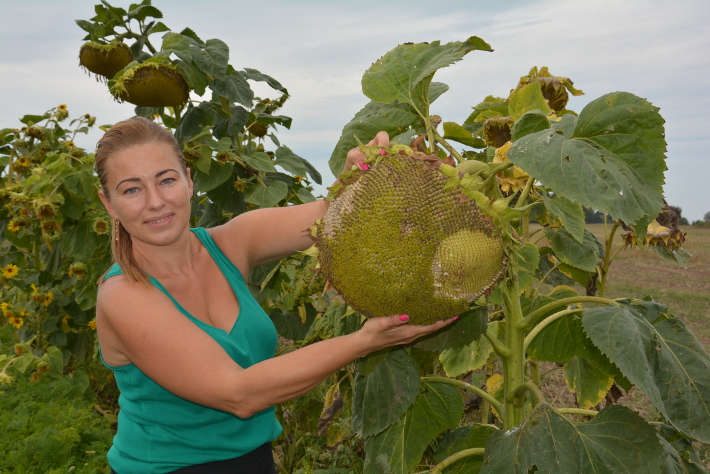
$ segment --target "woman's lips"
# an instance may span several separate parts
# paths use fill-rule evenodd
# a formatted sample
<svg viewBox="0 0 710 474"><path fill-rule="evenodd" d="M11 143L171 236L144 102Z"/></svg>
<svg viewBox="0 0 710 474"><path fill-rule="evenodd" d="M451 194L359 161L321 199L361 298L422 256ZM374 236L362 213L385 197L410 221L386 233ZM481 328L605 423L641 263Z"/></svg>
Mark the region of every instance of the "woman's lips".
<svg viewBox="0 0 710 474"><path fill-rule="evenodd" d="M163 226L168 224L172 221L173 215L174 214L168 214L161 216L147 220L144 222L148 225L154 227L158 227Z"/></svg>

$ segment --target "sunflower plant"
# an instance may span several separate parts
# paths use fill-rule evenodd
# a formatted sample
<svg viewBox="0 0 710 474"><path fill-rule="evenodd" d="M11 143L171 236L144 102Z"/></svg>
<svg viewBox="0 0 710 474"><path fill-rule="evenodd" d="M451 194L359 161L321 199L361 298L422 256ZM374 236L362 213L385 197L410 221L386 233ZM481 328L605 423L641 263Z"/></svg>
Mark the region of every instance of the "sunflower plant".
<svg viewBox="0 0 710 474"><path fill-rule="evenodd" d="M339 409L351 416L351 430L364 440L365 474L429 472L433 474L539 472L705 473L693 443L710 443L710 357L701 344L668 307L641 294L613 300L605 296L607 279L616 254L626 248L652 249L664 260L684 266L691 255L682 247L686 235L677 227L678 217L665 203L662 190L665 159L664 121L655 105L628 92L614 92L593 100L578 113L566 108L569 96L582 94L568 77L555 76L546 68L532 68L505 98L486 96L463 122L446 121L431 112L433 103L449 86L432 80L437 70L454 64L471 51L492 51L486 41L473 37L461 42L400 45L375 62L362 77L362 90L370 101L345 127L329 163L334 174L342 170L349 149L371 140L380 129L388 132L392 141L420 152L461 192L460 202L472 201L487 215L503 242L508 263L503 280L450 326L411 345L371 354L331 378L319 422L332 447L344 436L333 422ZM308 295L304 310L278 314L275 322L281 334L301 344L353 331L363 321L325 281L297 293ZM541 392L543 362L562 372L576 403L561 407ZM633 386L645 394L659 412L659 419L645 419L616 401ZM602 241L585 229L584 208L596 209L609 216ZM290 277L266 275L276 280L299 281L297 266ZM375 165L381 150L362 149ZM624 245L612 245L617 232L623 232ZM352 172L367 175L367 167Z"/></svg>
<svg viewBox="0 0 710 474"><path fill-rule="evenodd" d="M70 120L67 106L62 104L39 115L26 115L20 119L21 127L0 129L0 231L3 235L3 244L0 248L0 306L5 322L14 328L19 344L18 355L5 364L4 374L10 365L22 373L34 366L33 378L46 373L61 375L64 362L80 362L94 350L95 329L93 325L96 287L94 283L110 262L108 239L108 216L97 196L98 186L93 171L93 157L75 144L76 135L87 133L97 119L87 114ZM52 354L52 371L48 372L42 361Z"/></svg>

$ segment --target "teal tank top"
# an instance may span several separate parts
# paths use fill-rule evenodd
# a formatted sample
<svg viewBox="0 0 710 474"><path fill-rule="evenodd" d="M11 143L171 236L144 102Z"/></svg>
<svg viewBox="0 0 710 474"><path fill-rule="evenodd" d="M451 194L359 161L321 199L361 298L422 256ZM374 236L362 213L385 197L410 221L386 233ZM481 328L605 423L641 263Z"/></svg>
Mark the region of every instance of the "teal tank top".
<svg viewBox="0 0 710 474"><path fill-rule="evenodd" d="M108 454L109 465L119 474L164 474L187 466L238 457L276 439L283 430L276 418L274 406L246 418L240 418L230 413L197 404L177 396L161 387L133 364L116 367L110 366L104 362L113 372L120 392L119 400L118 429ZM217 246L204 228L191 229L201 241L226 278L238 299L240 311L234 326L229 333L201 321L189 314L165 289L156 278L150 277L150 282L170 298L180 312L215 339L237 364L245 368L274 356L277 344L277 333L272 322L250 293L239 270L231 263ZM121 274L121 268L115 263L103 279Z"/></svg>

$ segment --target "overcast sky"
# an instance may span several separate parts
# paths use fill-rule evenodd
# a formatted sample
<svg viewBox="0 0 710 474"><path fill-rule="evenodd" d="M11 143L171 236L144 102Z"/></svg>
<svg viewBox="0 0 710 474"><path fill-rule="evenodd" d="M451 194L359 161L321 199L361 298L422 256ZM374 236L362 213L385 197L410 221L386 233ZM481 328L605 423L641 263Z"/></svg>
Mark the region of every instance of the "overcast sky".
<svg viewBox="0 0 710 474"><path fill-rule="evenodd" d="M153 4L164 13L163 22L176 33L189 25L202 39L220 38L230 46L230 61L237 69L252 67L279 80L293 96L281 112L293 118L292 130L283 129L278 133L281 142L312 162L323 175L327 186L333 179L326 163L345 123L368 101L361 92L360 79L371 63L398 44L408 42L464 40L473 34L489 42L496 52L472 52L462 61L438 72L434 80L447 83L451 89L435 103L432 111L447 121L462 122L486 95L506 96L531 66L548 66L552 74L570 77L585 96L571 98L568 108L579 111L587 102L611 91L629 91L659 106L665 119L668 146L665 194L670 204L680 206L688 220L700 219L710 208L710 200L705 195L710 177L710 123L708 85L710 74L710 1L605 0L467 1L267 1L153 0ZM72 117L87 113L97 116L99 124L110 124L133 115L132 105L113 103L105 86L86 75L78 66L78 52L84 33L73 20L92 18L94 1L84 0L0 0L0 128L18 126L20 116L40 113L56 105L67 104ZM78 144L92 150L100 132L93 133ZM129 2L113 0L111 4L127 8ZM263 96L266 89L254 88Z"/></svg>

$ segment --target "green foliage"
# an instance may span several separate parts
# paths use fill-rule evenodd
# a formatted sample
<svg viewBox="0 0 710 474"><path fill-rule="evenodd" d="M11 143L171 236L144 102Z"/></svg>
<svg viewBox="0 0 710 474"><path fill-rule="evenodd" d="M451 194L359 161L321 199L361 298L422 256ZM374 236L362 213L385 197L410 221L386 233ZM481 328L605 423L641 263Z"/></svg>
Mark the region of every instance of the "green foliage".
<svg viewBox="0 0 710 474"><path fill-rule="evenodd" d="M74 144L77 134L86 133L96 120L87 114L72 120L67 128L63 123L68 117L66 106L62 105L38 116L26 115L20 121L25 125L19 129L2 129L5 144L0 150L0 156L5 157L5 165L0 167L0 200L3 206L0 210L0 227L3 231L4 244L0 248L0 263L4 268L3 286L0 292L0 300L5 320L17 329L19 338L42 352L53 346L61 348L65 361L81 362L93 348L95 335L93 323L96 294L95 282L109 264L109 218L97 195L98 183L93 173L93 154L88 154Z"/></svg>
<svg viewBox="0 0 710 474"><path fill-rule="evenodd" d="M371 101L346 126L329 162L334 172L340 170L350 145L371 140L380 129L389 132L391 139L409 144L414 136L426 153L462 163L477 159L476 166L460 165L458 174L445 175L461 189L462 199L474 200L503 234L509 263L506 278L486 300L479 300L455 324L419 341L409 353L416 366L398 349L380 350L357 363L351 416L359 434L365 437L365 472L408 473L430 469L431 473L588 472L703 472L691 440L707 441L710 359L695 337L663 305L650 301L605 299L604 294L609 268L620 248L612 248L615 233L623 229L625 242L653 248L662 259L685 265L690 255L682 248L683 237L669 214L663 213L662 176L666 168L663 120L655 106L627 92L610 93L590 102L579 115L565 108L567 93L581 95L568 78L552 76L546 68L533 68L507 98L486 97L462 124L429 115L434 71L464 58L467 43L401 45L386 54L363 75L363 92ZM472 392L483 398L480 421L488 422L491 408L500 431L489 425L477 425L457 411L458 401L448 400L449 411L424 413L422 393L411 402L412 378L418 368L420 375L434 374L421 382L426 393L432 381ZM610 406L602 410L609 390L615 386L628 390L635 385L648 396L670 430L661 437L651 424L626 408ZM538 360L561 364L568 388L574 393L577 407L557 410L548 405L539 389ZM585 222L606 216L606 234L601 242L585 229ZM489 378L483 389L466 382L470 372L483 369ZM482 151L454 149L449 140L473 148L485 148L484 139L490 146ZM591 420L581 423L565 418L569 414L590 416ZM396 396L406 410L400 414L392 410ZM379 406L374 395L374 386L383 395ZM409 361L404 367L391 364L398 359ZM544 227L531 232L530 220ZM554 286L550 293L542 293L545 283ZM429 425L418 424L426 415ZM443 121L443 134L436 129Z"/></svg>
<svg viewBox="0 0 710 474"><path fill-rule="evenodd" d="M30 381L15 370L9 369L10 374L14 375L15 381L12 385L0 386L0 472L15 473L37 472L54 473L66 472L70 469L82 473L105 473L108 469L106 455L114 434L110 424L115 420L103 418L91 408L97 402L89 387L89 378L82 370L60 378L41 377L36 381ZM9 326L2 326L0 330L0 338L2 353L12 348L13 336Z"/></svg>
<svg viewBox="0 0 710 474"><path fill-rule="evenodd" d="M481 474L504 472L512 473L533 471L568 473L596 473L600 472L635 473L660 472L659 443L656 433L642 418L628 408L617 406L605 408L590 421L583 423L572 422L545 404L540 404L520 427L507 432L497 431L489 439L486 448L487 452Z"/></svg>

